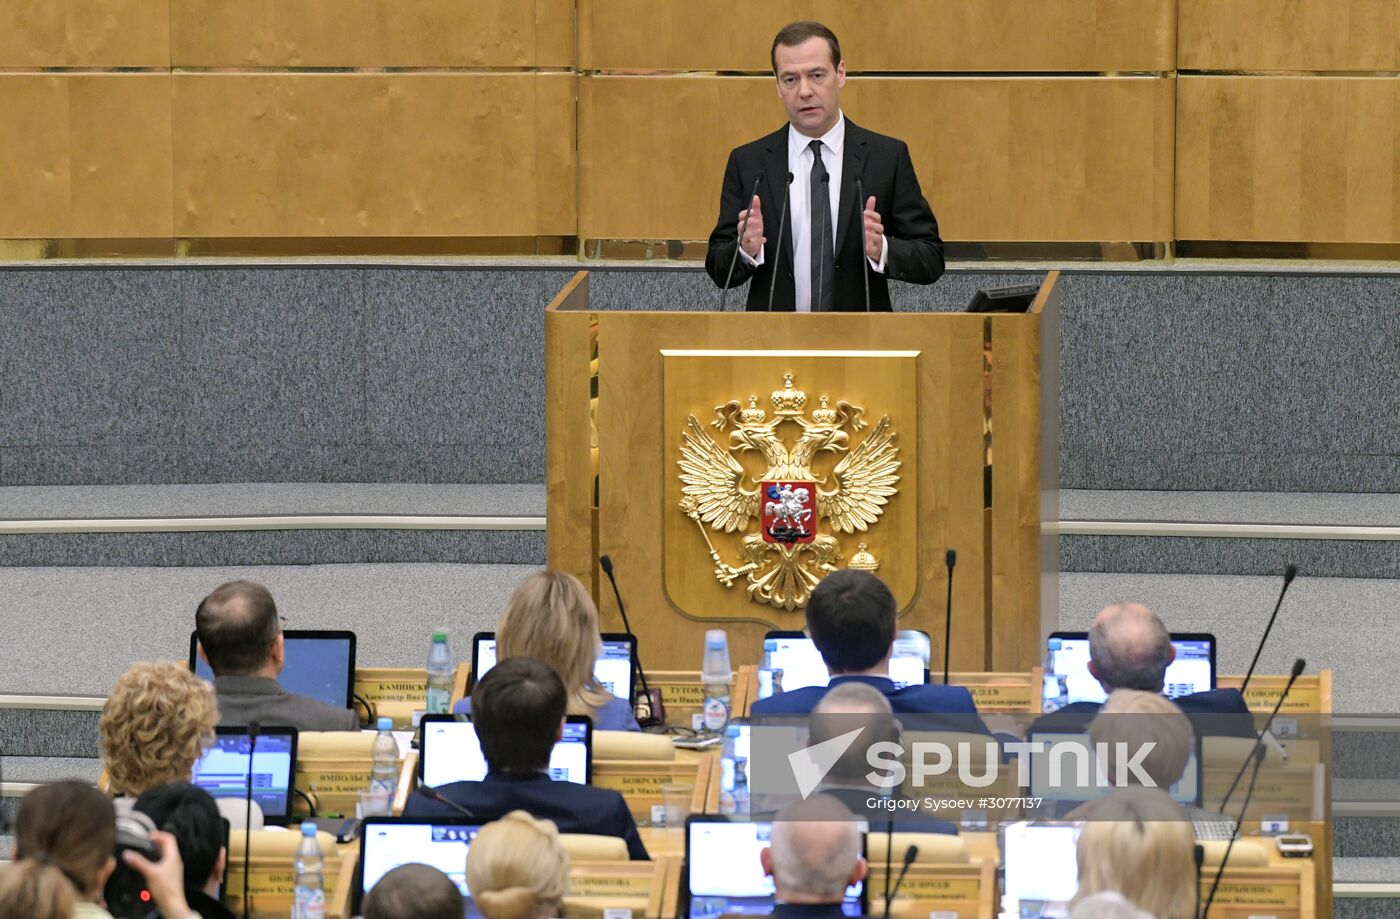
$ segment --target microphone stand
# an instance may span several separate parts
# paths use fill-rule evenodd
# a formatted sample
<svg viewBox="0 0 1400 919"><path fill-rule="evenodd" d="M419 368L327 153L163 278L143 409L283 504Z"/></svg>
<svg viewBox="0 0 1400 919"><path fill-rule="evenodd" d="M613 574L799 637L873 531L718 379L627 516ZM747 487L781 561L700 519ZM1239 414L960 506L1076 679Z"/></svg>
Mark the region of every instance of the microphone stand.
<svg viewBox="0 0 1400 919"><path fill-rule="evenodd" d="M770 291L767 310L772 312L774 296L778 277L778 270L781 260L781 255L784 249L783 236L784 227L787 219L791 185L794 180L793 173L789 171L786 175L786 181L779 225L773 270L770 279Z"/></svg>
<svg viewBox="0 0 1400 919"><path fill-rule="evenodd" d="M1272 614L1243 681L1240 691L1242 696L1246 690L1261 654L1265 643L1271 632L1285 596L1298 571L1297 565L1289 564L1285 566L1284 582Z"/></svg>
<svg viewBox="0 0 1400 919"><path fill-rule="evenodd" d="M259 722L249 722L247 729L250 744L249 748L248 767L245 779L245 824L243 878L243 898L242 907L243 919L250 919L249 883L251 872L250 851L252 792L255 750L260 729Z"/></svg>
<svg viewBox="0 0 1400 919"><path fill-rule="evenodd" d="M1266 750L1260 745L1252 755L1255 763L1241 813L1229 840L1208 896L1200 914L1202 919L1207 919L1212 904L1222 880L1223 874L1235 842L1238 837L1251 799L1254 792L1259 772L1266 755Z"/></svg>
<svg viewBox="0 0 1400 919"><path fill-rule="evenodd" d="M953 576L956 562L957 550L949 548L946 553L945 560L948 572L947 595L945 618L945 632L943 682L945 686L949 685L949 673L952 601Z"/></svg>
<svg viewBox="0 0 1400 919"><path fill-rule="evenodd" d="M865 223L863 216L865 198L863 192L862 179L858 176L855 181L856 193L856 214L862 228L862 251L861 255L862 277L864 288L864 294L865 312L870 313L870 307L868 249L868 238Z"/></svg>
<svg viewBox="0 0 1400 919"><path fill-rule="evenodd" d="M756 178L750 195L746 202L749 206L745 210L745 216L740 227L735 250L728 271L722 291L720 303L720 312L725 311L725 304L732 280L743 244L743 238L752 214L752 200L756 196L762 177L761 172Z"/></svg>
<svg viewBox="0 0 1400 919"><path fill-rule="evenodd" d="M639 726L653 726L665 723L665 710L660 690L654 692L649 688L638 652L636 659L636 670L641 686L641 694L647 701L645 719L638 718ZM631 628L614 574L610 556L605 554L599 557L600 564L612 587L626 633L633 638L634 647L636 643L636 637Z"/></svg>

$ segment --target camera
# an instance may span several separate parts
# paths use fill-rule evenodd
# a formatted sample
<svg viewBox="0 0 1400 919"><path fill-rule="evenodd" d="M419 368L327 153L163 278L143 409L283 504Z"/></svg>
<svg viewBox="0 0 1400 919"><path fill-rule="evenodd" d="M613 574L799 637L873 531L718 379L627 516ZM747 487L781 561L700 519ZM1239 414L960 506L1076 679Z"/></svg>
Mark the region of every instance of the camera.
<svg viewBox="0 0 1400 919"><path fill-rule="evenodd" d="M139 872L125 864L123 854L133 850L152 862L160 860L159 851L151 839L151 834L156 828L152 820L143 813L133 811L117 816L114 854L117 864L105 887L104 896L108 911L116 919L147 919L158 915L156 905L143 877Z"/></svg>

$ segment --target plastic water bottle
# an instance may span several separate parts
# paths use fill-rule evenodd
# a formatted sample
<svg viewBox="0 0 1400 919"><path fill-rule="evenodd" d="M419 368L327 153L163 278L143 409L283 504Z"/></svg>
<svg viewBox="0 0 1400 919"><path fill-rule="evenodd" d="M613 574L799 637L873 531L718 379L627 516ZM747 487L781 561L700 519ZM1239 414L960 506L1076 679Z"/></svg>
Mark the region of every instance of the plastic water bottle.
<svg viewBox="0 0 1400 919"><path fill-rule="evenodd" d="M449 712L453 678L454 664L446 631L435 631L432 635L432 641L427 660L426 709L427 714L445 714Z"/></svg>
<svg viewBox="0 0 1400 919"><path fill-rule="evenodd" d="M758 672L758 687L760 699L766 699L783 692L782 681L783 672L782 668L775 667L774 660L777 650L777 640L767 638L764 642L760 668Z"/></svg>
<svg viewBox="0 0 1400 919"><path fill-rule="evenodd" d="M387 800L392 801L396 791L398 778L398 744L392 732L393 723L390 717L380 717L377 724L378 732L372 747L372 762L370 788L371 793L387 795Z"/></svg>
<svg viewBox="0 0 1400 919"><path fill-rule="evenodd" d="M317 827L311 822L301 824L301 839L296 850L294 865L295 874L292 919L325 919L325 905L323 856L317 838Z"/></svg>
<svg viewBox="0 0 1400 919"><path fill-rule="evenodd" d="M729 685L732 675L726 634L724 630L715 629L706 632L702 669L702 679L704 691L703 725L705 733L710 736L724 736L730 717L730 694Z"/></svg>

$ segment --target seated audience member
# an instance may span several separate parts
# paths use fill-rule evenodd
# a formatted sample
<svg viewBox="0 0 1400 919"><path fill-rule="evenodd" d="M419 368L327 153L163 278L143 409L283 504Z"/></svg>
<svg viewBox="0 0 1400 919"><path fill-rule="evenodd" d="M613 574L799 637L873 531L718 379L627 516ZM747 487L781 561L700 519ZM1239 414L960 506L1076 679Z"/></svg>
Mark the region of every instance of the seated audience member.
<svg viewBox="0 0 1400 919"><path fill-rule="evenodd" d="M196 763L214 740L218 712L213 693L205 682L178 663L134 663L118 680L103 707L99 725L100 747L111 793L117 798L118 811L129 811L135 798L164 783L191 780ZM237 826L243 827L246 811L243 799L227 798L218 800L219 812ZM260 828L263 821L261 810L253 804L253 827Z"/></svg>
<svg viewBox="0 0 1400 919"><path fill-rule="evenodd" d="M28 919L112 919L101 905L105 886L117 866L115 861L116 815L112 802L96 788L81 782L65 781L44 785L28 793L20 805L14 828L15 861L0 870L0 916ZM142 874L163 919L198 919L182 896L183 865L172 837L159 831L151 837L162 857L155 864L133 853L126 854L127 864Z"/></svg>
<svg viewBox="0 0 1400 919"><path fill-rule="evenodd" d="M265 726L288 726L303 731L359 731L359 717L354 711L329 705L320 701L286 692L277 681L286 660L282 624L272 596L264 586L243 579L222 584L200 602L195 616L200 654L215 675L214 685L222 724L238 726L256 722Z"/></svg>
<svg viewBox="0 0 1400 919"><path fill-rule="evenodd" d="M1195 919L1198 878L1194 860L1195 838L1192 824L1183 810L1173 802L1163 789L1130 788L1117 790L1095 803L1081 830L1077 848L1079 888L1071 905L1102 891L1116 891L1138 908L1160 919Z"/></svg>
<svg viewBox="0 0 1400 919"><path fill-rule="evenodd" d="M214 799L204 790L188 782L178 781L158 786L142 794L135 802L134 809L147 815L159 829L172 834L184 864L184 896L193 911L203 919L235 919L234 913L216 899L227 868L224 821Z"/></svg>
<svg viewBox="0 0 1400 919"><path fill-rule="evenodd" d="M568 699L563 682L550 668L532 658L512 657L497 664L477 683L472 694L472 719L489 772L483 780L452 783L436 790L484 822L498 819L515 810L523 810L538 818L552 820L561 832L609 835L625 839L632 859L649 858L630 812L621 795L612 790L551 780L547 771L553 745L562 737ZM404 816L461 816L461 811L418 794L409 797Z"/></svg>
<svg viewBox="0 0 1400 919"><path fill-rule="evenodd" d="M456 885L438 869L422 864L413 863L402 865L385 874L366 895L363 904L363 919L462 919L465 913L464 899Z"/></svg>
<svg viewBox="0 0 1400 919"><path fill-rule="evenodd" d="M593 673L601 645L598 613L593 601L579 580L570 574L546 569L530 575L515 588L496 627L496 649L498 662L514 657L532 657L553 669L563 681L568 695L568 714L590 716L596 730L640 730L630 703L617 697L600 684ZM459 713L471 712L471 699L464 699L455 706Z"/></svg>
<svg viewBox="0 0 1400 919"><path fill-rule="evenodd" d="M1138 909L1118 893L1107 891L1091 895L1079 901L1069 915L1069 919L1155 919L1151 915Z"/></svg>
<svg viewBox="0 0 1400 919"><path fill-rule="evenodd" d="M769 846L760 852L763 871L774 880L776 904L772 915L777 919L839 919L843 916L842 903L847 886L866 879L868 871L866 860L861 854L861 824L840 802L828 795L815 795L784 809L773 821Z"/></svg>
<svg viewBox="0 0 1400 919"><path fill-rule="evenodd" d="M467 864L468 887L477 908L486 919L546 919L561 915L562 901L568 887L569 859L553 822L535 819L523 811L515 811L481 829L471 846Z"/></svg>
<svg viewBox="0 0 1400 919"><path fill-rule="evenodd" d="M1193 736L1191 723L1178 706L1163 696L1138 690L1120 689L1113 691L1090 725L1089 732L1092 744L1109 744L1108 749L1116 749L1113 745L1123 742L1132 754L1150 742L1155 745L1138 761L1139 767L1158 788L1167 789L1180 780L1190 759ZM1109 757L1106 767L1108 777L1115 787L1135 784L1136 775L1130 771L1120 778L1116 773L1117 757Z"/></svg>
<svg viewBox="0 0 1400 919"><path fill-rule="evenodd" d="M898 689L887 673L898 629L896 602L885 584L868 572L845 569L829 574L812 592L806 611L807 630L824 661L830 674L829 687L812 686L784 692L753 702L752 715L808 714L828 690L852 681L870 685L887 696L894 713L964 715L957 730L985 733L971 695L965 687L917 684Z"/></svg>
<svg viewBox="0 0 1400 919"><path fill-rule="evenodd" d="M873 832L885 828L892 818L894 831L954 834L958 832L955 824L926 815L910 807L894 809L875 806L874 798L908 799L901 788L885 789L867 778L874 770L870 763L869 753L873 745L883 742L901 743L900 723L895 720L888 698L876 688L859 682L848 682L835 687L826 693L813 709L807 745L813 746L858 729L862 732L828 771L817 791L839 800L857 817L867 820Z"/></svg>

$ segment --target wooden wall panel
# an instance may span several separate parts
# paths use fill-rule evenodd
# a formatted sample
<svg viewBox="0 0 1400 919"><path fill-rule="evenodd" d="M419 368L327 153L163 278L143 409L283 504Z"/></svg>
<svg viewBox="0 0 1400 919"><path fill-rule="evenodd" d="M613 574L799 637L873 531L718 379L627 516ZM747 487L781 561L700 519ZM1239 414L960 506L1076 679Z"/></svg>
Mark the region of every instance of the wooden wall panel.
<svg viewBox="0 0 1400 919"><path fill-rule="evenodd" d="M849 81L842 97L844 112L863 126L905 139L945 239L983 241L1163 241L1172 237L1173 80L1149 78L862 78ZM580 236L601 239L705 239L714 225L726 156L732 147L777 129L786 120L770 78L747 78L594 76L581 78L579 106Z"/></svg>
<svg viewBox="0 0 1400 919"><path fill-rule="evenodd" d="M178 74L175 78L175 194L177 235L192 237L292 236L499 236L573 235L574 225L574 169L572 159L574 77L570 74L280 74Z"/></svg>
<svg viewBox="0 0 1400 919"><path fill-rule="evenodd" d="M1390 0L1210 0L1179 0L1179 67L1184 70L1251 70L1392 71L1400 69L1400 3Z"/></svg>
<svg viewBox="0 0 1400 919"><path fill-rule="evenodd" d="M167 74L0 74L0 81L0 163L0 238L152 238L172 235L170 153L171 134L170 79Z"/></svg>
<svg viewBox="0 0 1400 919"><path fill-rule="evenodd" d="M1178 103L1177 238L1187 240L1288 241L1364 243L1400 243L1400 81L1384 78L1263 77L1199 77L1180 78Z"/></svg>
<svg viewBox="0 0 1400 919"><path fill-rule="evenodd" d="M475 0L466 4L460 0L170 0L173 59L178 67L569 67L573 61L573 5L571 0Z"/></svg>
<svg viewBox="0 0 1400 919"><path fill-rule="evenodd" d="M878 4L831 0L768 0L759 4L738 0L707 0L703 3L657 2L650 0L579 0L579 52L582 69L719 70L768 71L772 37L786 22L815 18L829 25L839 37L848 66L857 71L944 72L1033 71L1166 71L1174 68L1176 39L1175 0L1001 0L969 3L964 0L885 0Z"/></svg>
<svg viewBox="0 0 1400 919"><path fill-rule="evenodd" d="M0 67L153 67L170 65L169 26L169 0L6 0L0 10Z"/></svg>

